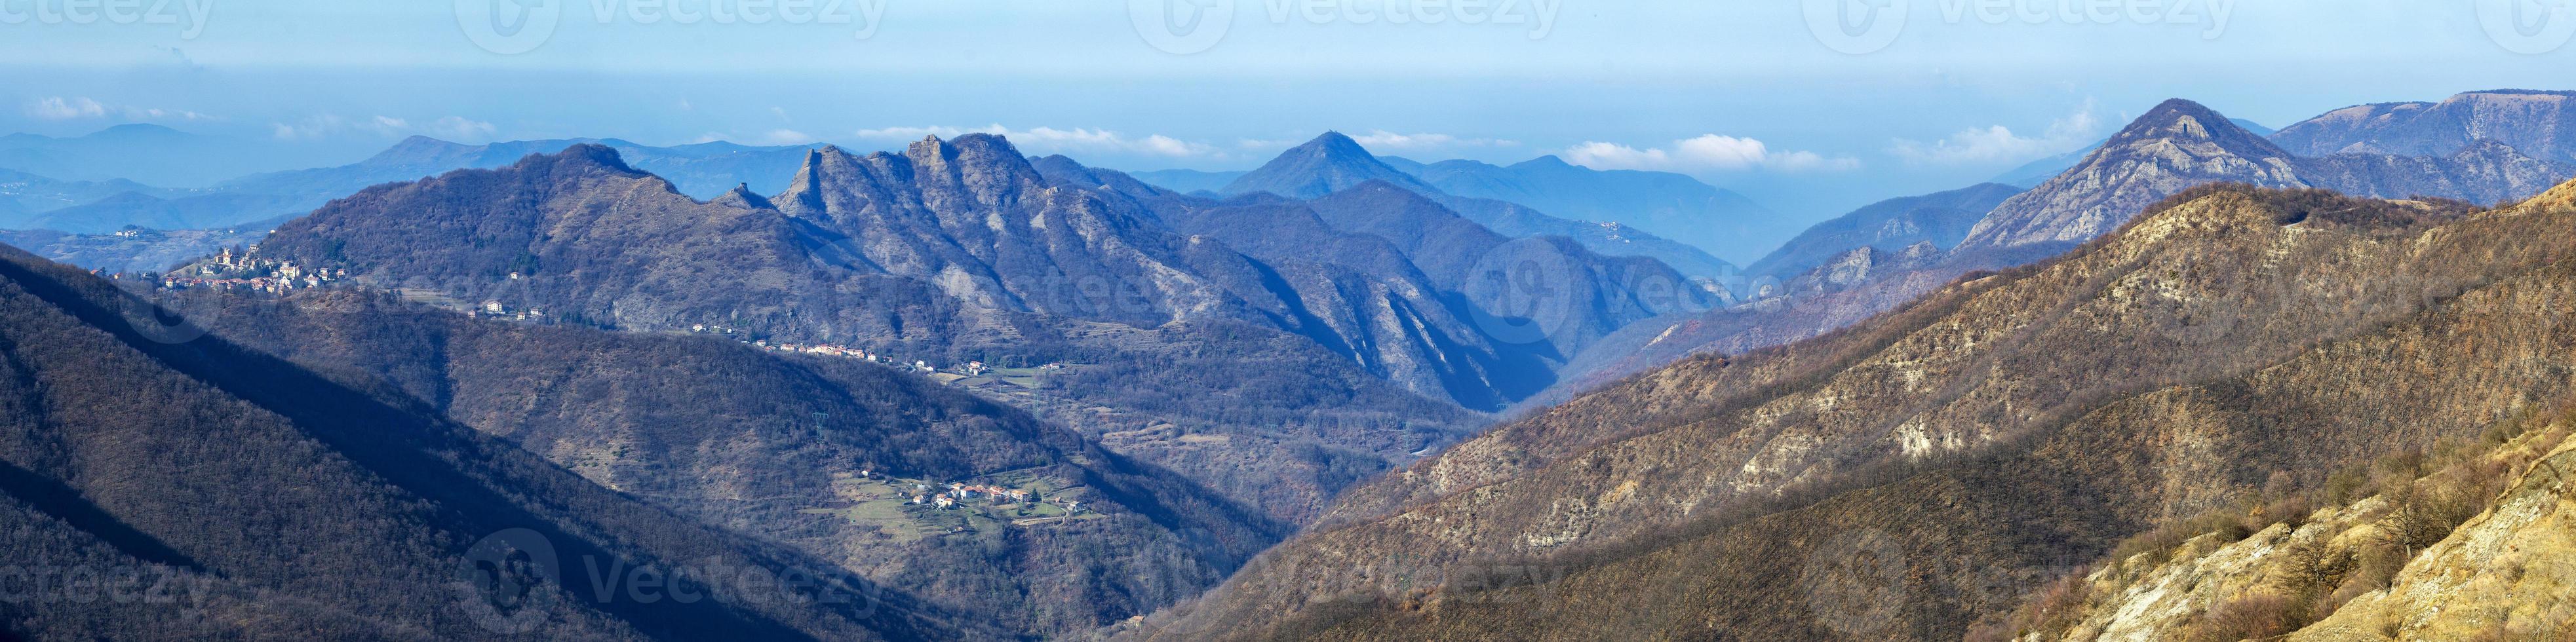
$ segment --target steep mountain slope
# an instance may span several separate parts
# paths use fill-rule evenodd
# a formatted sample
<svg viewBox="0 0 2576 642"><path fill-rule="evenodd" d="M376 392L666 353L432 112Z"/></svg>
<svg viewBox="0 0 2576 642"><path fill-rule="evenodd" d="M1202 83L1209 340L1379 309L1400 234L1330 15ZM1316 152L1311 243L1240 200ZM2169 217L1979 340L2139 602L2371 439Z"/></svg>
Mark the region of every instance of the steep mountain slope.
<svg viewBox="0 0 2576 642"><path fill-rule="evenodd" d="M1989 181L2029 190L2079 165L2094 152L2108 142L2103 140L2083 149L2032 161L1996 177ZM2230 118L2230 122L2254 135L2269 138L2279 131L2248 120Z"/></svg>
<svg viewBox="0 0 2576 642"><path fill-rule="evenodd" d="M282 302L224 296L211 316L218 333L320 370L363 372L384 379L443 415L520 446L594 482L699 520L788 544L955 615L1025 637L1051 637L1115 622L1198 593L1289 529L1163 470L1127 461L1062 428L914 375L847 359L776 356L716 338L636 334L476 320L351 292L319 292ZM915 479L944 489L953 481L1037 490L1048 500L1082 502L1081 518L1047 518L1056 506L943 510L905 504L918 490L889 478Z"/></svg>
<svg viewBox="0 0 2576 642"><path fill-rule="evenodd" d="M997 137L916 143L905 155L815 151L784 193L763 199L744 193L703 204L673 191L666 181L623 165L607 147L582 146L494 171L464 171L417 183L373 188L283 226L264 251L317 266L343 267L362 282L439 291L459 301L496 300L567 322L640 330L719 326L775 342L846 344L932 364L1060 362L1070 367L988 382L985 392L1081 429L1118 452L1174 469L1239 501L1291 521L1312 517L1342 484L1471 428L1475 415L1425 394L1476 400L1468 373L1477 342L1440 335L1383 310L1436 314L1298 276L1299 271L1247 257L1210 238L1186 236L1157 226L1143 206L1113 189L1055 184Z"/></svg>
<svg viewBox="0 0 2576 642"><path fill-rule="evenodd" d="M1560 236L1570 238L1601 255L1649 257L1696 277L1732 276L1734 267L1698 248L1649 234L1620 223L1568 220L1532 208L1528 204L1450 194L1375 156L1345 135L1332 132L1285 152L1262 167L1240 177L1220 192L1230 196L1265 192L1296 199L1314 199L1374 182L1392 185L1428 198L1492 231L1513 238Z"/></svg>
<svg viewBox="0 0 2576 642"><path fill-rule="evenodd" d="M10 636L34 639L267 637L495 639L530 633L556 639L698 639L732 635L793 639L941 639L986 635L983 622L945 620L907 596L836 572L828 562L690 520L598 486L509 444L439 418L418 404L364 380L324 376L195 331L100 279L11 250L0 250L0 443L0 545L19 568L0 622Z"/></svg>
<svg viewBox="0 0 2576 642"><path fill-rule="evenodd" d="M1961 189L1879 202L1815 225L1746 268L1748 274L1785 280L1800 275L1833 257L1864 247L1895 251L1927 241L1944 250L1958 245L1979 220L2005 200L2023 191L2019 188L1992 182Z"/></svg>
<svg viewBox="0 0 2576 642"><path fill-rule="evenodd" d="M2299 158L2195 103L2175 99L2162 104L2120 132L2076 168L2002 204L1971 232L1960 246L1973 252L2039 243L2079 243L2113 229L2146 204L2198 184L2228 181L2271 187L2319 187L2351 194L2390 198L2433 196L2489 203L2527 197L2576 174L2576 165L2532 159L2502 145L2485 144L2452 150L2442 157L2401 157L2358 155Z"/></svg>
<svg viewBox="0 0 2576 642"><path fill-rule="evenodd" d="M2307 492L2267 487L2258 505L2225 507L2126 541L2092 571L2049 584L2007 618L1980 626L1969 640L2033 639L2100 640L2219 639L2366 640L2553 639L2576 629L2565 608L2564 468L2576 462L2566 441L2576 416L2562 399L2532 404L2493 424L2475 441L2450 441L2435 451L2405 450L2338 472L2325 487Z"/></svg>
<svg viewBox="0 0 2576 642"><path fill-rule="evenodd" d="M1219 630L1234 638L1414 639L1494 637L1508 631L1546 631L1545 637L1950 638L2021 601L2022 593L2160 523L2225 506L2272 483L2317 488L2332 472L2391 452L2471 437L2519 407L2570 394L2576 327L2564 319L2576 297L2576 254L2555 231L2576 222L2576 183L2516 208L2488 213L2435 204L2356 201L2322 193L2203 189L2174 200L2063 259L1955 284L1893 314L1788 348L1682 362L1487 433L1400 473L1346 494L1327 523L1269 553L1192 609L1150 622L1136 632Z"/></svg>
<svg viewBox="0 0 2576 642"><path fill-rule="evenodd" d="M2576 175L2576 166L2534 160L2492 143L2478 144L2447 158L2346 155L2321 158L2292 158L2241 128L2202 126L2226 120L2195 104L2176 99L2139 118L2077 168L2006 201L1978 222L1969 238L1936 261L1871 262L1863 277L1829 276L1817 271L1774 279L1830 285L1726 309L1635 324L1613 334L1575 358L1573 370L1591 374L1585 378L1571 378L1524 404L1525 408L1553 402L1620 377L1700 353L1739 353L1802 339L1845 326L1910 301L1965 274L2024 265L2054 256L2131 216L2150 203L2193 186L2225 181L2273 186L2324 185L2365 194L2400 197L2418 194L2483 202L2532 193L2552 181Z"/></svg>
<svg viewBox="0 0 2576 642"><path fill-rule="evenodd" d="M2464 93L2436 102L2412 102L2365 105L2336 110L2285 128L2271 139L2289 152L2306 156L2322 156L2348 153L2408 156L2448 156L2479 141L2496 141L2532 157L2576 164L2576 108L2576 92L2501 90Z"/></svg>
<svg viewBox="0 0 2576 642"><path fill-rule="evenodd" d="M1491 230L1428 197L1393 184L1372 182L1308 202L1311 209L1324 223L1337 229L1386 239L1418 265L1433 282L1482 300L1498 301L1486 309L1515 311L1530 331L1496 332L1528 343L1543 338L1558 360L1582 350L1600 337L1641 320L1667 314L1708 309L1728 301L1729 295L1655 260L1642 257L1603 256L1561 237L1513 239Z"/></svg>
<svg viewBox="0 0 2576 642"><path fill-rule="evenodd" d="M1239 177L1220 191L1228 196L1264 192L1295 199L1313 199L1374 181L1384 182L1425 194L1438 193L1437 188L1379 159L1348 136L1335 132L1328 132L1308 142L1288 150L1262 166Z"/></svg>

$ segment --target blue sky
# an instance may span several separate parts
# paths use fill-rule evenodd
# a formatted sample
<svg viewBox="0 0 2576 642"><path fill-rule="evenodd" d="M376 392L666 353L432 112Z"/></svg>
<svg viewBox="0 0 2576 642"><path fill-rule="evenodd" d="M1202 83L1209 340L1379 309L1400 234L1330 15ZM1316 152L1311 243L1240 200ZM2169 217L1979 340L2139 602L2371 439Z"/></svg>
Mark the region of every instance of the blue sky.
<svg viewBox="0 0 2576 642"><path fill-rule="evenodd" d="M2029 160L2083 147L2164 98L2187 98L2276 127L2337 107L2497 88L2576 89L2576 17L2567 0L2362 1L2342 0L1240 0L1225 17L1221 0L422 0L403 2L184 0L0 0L0 130L72 135L123 122L150 122L303 150L315 163L353 160L412 133L466 141L580 136L621 137L643 142L831 143L878 149L931 133L1004 130L1025 149L1123 169L1243 169L1327 128L1351 133L1385 154L1510 162L1553 153L1593 166L1674 170L1746 192L1806 221L1874 200L1968 185ZM1196 10L1198 31L1170 26Z"/></svg>

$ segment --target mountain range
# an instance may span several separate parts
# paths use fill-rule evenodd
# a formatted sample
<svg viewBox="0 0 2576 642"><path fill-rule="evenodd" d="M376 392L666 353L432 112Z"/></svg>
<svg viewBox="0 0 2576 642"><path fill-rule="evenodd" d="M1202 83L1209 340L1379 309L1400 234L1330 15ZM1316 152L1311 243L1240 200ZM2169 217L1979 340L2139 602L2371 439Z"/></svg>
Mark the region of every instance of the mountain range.
<svg viewBox="0 0 2576 642"><path fill-rule="evenodd" d="M33 637L227 637L252 627L323 637L492 639L544 627L549 638L638 639L735 635L782 638L947 639L989 636L987 622L953 620L813 555L677 515L636 497L595 484L504 440L458 424L375 380L323 374L169 321L168 310L82 271L0 247L0 418L9 428L0 440L0 542L24 575L11 581L28 596L8 608L11 634ZM122 588L105 598L78 582L105 582Z"/></svg>
<svg viewBox="0 0 2576 642"><path fill-rule="evenodd" d="M574 144L593 143L614 147L640 164L667 175L680 190L709 199L749 180L764 180L773 191L802 159L802 147L750 147L718 142L674 147L650 147L613 139L544 140L468 145L415 136L358 163L333 167L281 171L237 177L195 190L168 190L145 187L126 180L90 185L31 181L30 192L47 195L40 203L69 203L45 210L27 209L0 229L43 229L96 235L129 226L163 229L204 229L241 226L297 216L338 198L377 184L413 180L457 169L500 167L532 153L557 151Z"/></svg>
<svg viewBox="0 0 2576 642"><path fill-rule="evenodd" d="M1887 253L1837 254L1802 275L1777 277L1784 287L1774 294L1793 294L1785 285L1805 284L1792 296L1629 326L1575 358L1573 370L1586 375L1561 382L1558 390L1533 398L1532 405L1554 402L1576 392L1701 352L1739 353L1787 343L1844 327L1904 304L1967 274L2014 267L2047 259L2097 237L2157 201L2200 185L2229 182L2283 188L2330 186L2355 194L2392 198L2426 197L2488 203L2525 197L2576 175L2576 166L2527 157L2498 142L2484 139L2447 157L2406 157L2345 154L2314 158L2295 157L2196 102L2177 100L2162 104L2126 127L2074 168L2036 188L2011 196L1979 219L1965 238L1938 256L1893 260ZM1806 254L1823 257L1830 245Z"/></svg>
<svg viewBox="0 0 2576 642"><path fill-rule="evenodd" d="M2355 195L2396 198L2424 195L2491 203L2525 197L2576 174L2576 166L2528 157L2497 141L2485 139L2438 157L2403 157L2346 153L2314 158L2297 157L2198 104L2176 100L2159 106L2108 142L2081 165L2005 203L1978 224L1961 247L1973 249L2040 243L2082 242L2109 230L2143 206L2195 184L2229 180L2268 187L2321 187Z"/></svg>
<svg viewBox="0 0 2576 642"><path fill-rule="evenodd" d="M1814 225L1745 269L1748 274L1780 280L1793 279L1837 256L1862 248L1896 251L1927 241L1943 251L1957 246L1986 214L2023 189L1997 183L1986 183L1966 188L1920 196L1891 199L1860 208L1845 215Z"/></svg>
<svg viewBox="0 0 2576 642"><path fill-rule="evenodd" d="M581 145L493 170L463 170L414 183L372 187L283 226L261 246L269 255L348 272L362 282L541 311L562 322L638 331L720 326L774 342L845 344L936 363L1068 363L1076 366L1043 385L996 384L990 393L1075 425L1121 454L1167 467L1288 523L1312 518L1342 485L1476 428L1475 410L1495 410L1554 384L1566 356L1622 325L1681 307L1706 310L1722 296L1651 260L1603 258L1571 243L1503 238L1408 191L1381 205L1364 195L1302 204L1258 197L1221 202L1177 195L1060 158L1028 160L998 136L916 142L902 154L812 150L781 192L763 197L743 187L705 203L680 193L666 180L626 165L607 146ZM1245 235L1282 239L1276 210L1306 216L1309 238L1375 252L1317 253L1315 247L1262 249ZM1354 224L1442 226L1440 236L1408 244L1355 238Z"/></svg>
<svg viewBox="0 0 2576 642"><path fill-rule="evenodd" d="M1212 190L1041 157L990 134L924 139L896 152L563 140L468 146L417 138L357 165L254 176L204 190L16 176L20 202L92 197L48 212L181 219L231 198L319 202L219 265L198 257L173 276L222 273L243 253L350 278L261 294L102 276L0 247L0 515L0 544L36 568L106 569L183 589L182 607L80 599L0 603L0 628L25 637L220 637L254 625L307 637L805 639L2518 639L2562 629L2560 478L2576 428L2576 248L2576 168L2552 145L2558 93L2480 92L2447 101L2341 109L2268 137L2189 100L2165 102L2033 189L1994 183L1874 204L1816 226L1752 264L1756 288L1711 284L1733 267L1687 245L1594 218L1741 216L1755 205L1675 174L1593 171L1546 158L1511 166L1382 158L1331 132ZM186 248L249 241L255 232L9 233L8 241L168 266Z"/></svg>
<svg viewBox="0 0 2576 642"><path fill-rule="evenodd" d="M106 182L122 180L168 188L198 189L248 173L301 167L316 160L310 152L269 142L191 133L151 124L124 124L76 137L56 137L25 133L0 136L0 167L68 181Z"/></svg>
<svg viewBox="0 0 2576 642"><path fill-rule="evenodd" d="M2484 139L2499 142L2531 157L2576 164L2576 108L2576 92L2554 91L2499 90L2464 93L2436 102L2408 102L2365 105L2337 110L2286 128L2270 139L2292 153L2310 157L2350 153L2407 156L2446 156Z"/></svg>
<svg viewBox="0 0 2576 642"><path fill-rule="evenodd" d="M1605 256L1637 256L1655 259L1693 276L1714 278L1735 275L1735 267L1698 247L1646 233L1624 223L1572 220L1520 203L1449 192L1373 154L1344 134L1330 132L1281 154L1260 168L1242 175L1221 190L1226 195L1266 193L1297 199L1312 199L1373 182L1388 184L1425 196L1491 230L1512 237L1563 236ZM1591 211L1622 211L1627 197L1650 201L1669 194L1669 189L1649 188L1622 197L1596 193L1586 198L1583 185L1549 184L1576 175L1592 185L1619 180L1632 189L1641 177L1655 183L1663 176L1640 174L1598 179L1596 172L1569 166L1554 171L1535 165L1520 171L1540 175L1536 180L1502 170L1480 178L1470 164L1454 163L1436 171L1423 165L1424 174L1479 193L1509 192L1544 196L1559 203L1578 202ZM1685 216L1657 214L1651 207L1624 213L1622 217L1669 218ZM1744 203L1738 196L1724 204ZM1498 173L1509 182L1493 180Z"/></svg>
<svg viewBox="0 0 2576 642"><path fill-rule="evenodd" d="M2065 579L2147 555L2190 556L2261 530L2301 527L2311 507L2366 499L2398 510L2378 528L2408 537L2338 543L2380 567L2315 565L2317 576L2274 592L2225 594L2141 640L2237 634L2234 597L2277 596L2255 638L2318 623L2341 630L2420 630L2445 581L2414 569L2422 561L2463 574L2502 573L2488 543L2448 540L2515 469L2498 465L2445 484L2444 462L2484 460L2459 444L2570 429L2557 421L2576 361L2565 311L2576 289L2561 231L2576 220L2576 183L2494 212L2465 204L2357 199L2320 191L2208 186L2170 199L2063 258L1950 284L1917 302L1839 333L1769 350L1693 359L1611 386L1498 429L1346 494L1326 523L1265 554L1210 596L1127 629L1136 638L1176 635L1227 639L1672 638L1716 635L1752 639L2011 639L2069 619L2030 609ZM2459 628L2544 626L2550 617L2493 610L2435 617ZM2245 587L2265 580L2217 566L2179 572ZM2389 576L2421 583L2405 597L2374 593ZM2441 489L2471 502L2461 509L2416 489ZM2137 591L2089 594L2129 600Z"/></svg>

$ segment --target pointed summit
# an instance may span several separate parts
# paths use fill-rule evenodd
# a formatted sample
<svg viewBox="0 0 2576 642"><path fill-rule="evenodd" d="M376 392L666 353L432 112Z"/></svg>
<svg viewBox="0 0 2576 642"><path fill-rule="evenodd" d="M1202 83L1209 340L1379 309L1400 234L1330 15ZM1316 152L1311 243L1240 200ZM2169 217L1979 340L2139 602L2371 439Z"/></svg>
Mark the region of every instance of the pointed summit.
<svg viewBox="0 0 2576 642"><path fill-rule="evenodd" d="M2179 141L2206 141L2242 156L2259 157L2289 157L2290 153L2225 116L2196 102L2177 98L2166 101L2130 124L2105 143L2104 148L2118 147L2147 140L2164 139Z"/></svg>
<svg viewBox="0 0 2576 642"><path fill-rule="evenodd" d="M2070 245L2087 241L2119 227L2151 203L2195 186L2218 182L2238 182L2273 188L2307 188L2311 184L2300 176L2297 158L2211 109L2186 99L2168 100L2126 126L2076 166L2032 190L2009 199L1980 221L1959 248L1965 252L2054 243Z"/></svg>
<svg viewBox="0 0 2576 642"><path fill-rule="evenodd" d="M823 216L826 212L824 177L825 165L834 160L847 160L848 155L835 146L826 145L809 151L805 160L786 190L779 195L777 201L785 206L773 205L792 215L807 216Z"/></svg>
<svg viewBox="0 0 2576 642"><path fill-rule="evenodd" d="M2400 155L2368 152L2382 147L2347 146L2328 156L2300 156L2197 103L2172 99L2132 123L2072 169L2003 204L1978 224L1960 250L1977 251L2052 243L2077 244L2118 228L2155 201L2203 184L2229 182L2272 188L2324 188L2359 197L2396 198L2424 195L2484 202L2519 199L2539 192L2576 173L2576 166L2529 157L2509 145L2460 143L2437 154ZM2303 124L2283 131L2282 140L2296 140Z"/></svg>
<svg viewBox="0 0 2576 642"><path fill-rule="evenodd" d="M746 182L736 187L715 199L710 203L740 209L775 209L775 207L767 198L752 192Z"/></svg>
<svg viewBox="0 0 2576 642"><path fill-rule="evenodd" d="M1264 192L1300 199L1313 199L1374 180L1385 181L1404 188L1431 194L1441 193L1414 176L1392 166L1373 155L1351 138L1338 132L1327 132L1313 140L1286 151L1262 167L1239 178L1222 191L1230 195Z"/></svg>

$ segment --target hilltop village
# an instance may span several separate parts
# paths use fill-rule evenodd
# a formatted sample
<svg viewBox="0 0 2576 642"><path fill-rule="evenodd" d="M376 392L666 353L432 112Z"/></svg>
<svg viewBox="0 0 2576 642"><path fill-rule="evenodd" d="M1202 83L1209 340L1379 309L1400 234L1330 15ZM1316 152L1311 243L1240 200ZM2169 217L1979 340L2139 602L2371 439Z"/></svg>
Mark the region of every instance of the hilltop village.
<svg viewBox="0 0 2576 642"><path fill-rule="evenodd" d="M166 290L208 289L283 294L293 290L319 288L344 282L349 278L346 269L333 269L305 266L261 256L255 243L238 252L232 248L226 248L215 254L167 273L110 274L98 270L93 273L120 281L135 280L153 283Z"/></svg>

